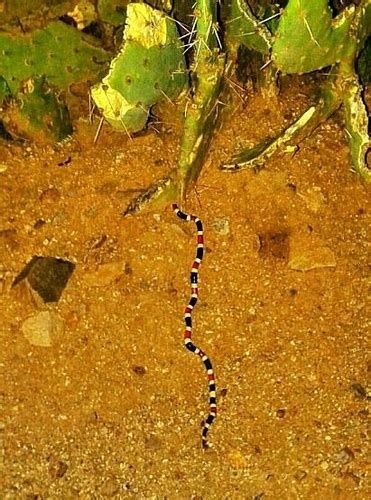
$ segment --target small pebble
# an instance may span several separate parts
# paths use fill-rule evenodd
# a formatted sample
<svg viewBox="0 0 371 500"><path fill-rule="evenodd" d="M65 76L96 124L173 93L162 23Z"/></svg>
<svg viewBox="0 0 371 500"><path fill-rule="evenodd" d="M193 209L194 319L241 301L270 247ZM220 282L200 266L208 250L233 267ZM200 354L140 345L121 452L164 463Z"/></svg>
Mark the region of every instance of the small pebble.
<svg viewBox="0 0 371 500"><path fill-rule="evenodd" d="M146 371L146 368L144 366L140 365L134 365L132 368L133 371L138 375L145 375Z"/></svg>
<svg viewBox="0 0 371 500"><path fill-rule="evenodd" d="M42 219L37 219L34 224L33 227L35 229L39 229L46 224L46 221Z"/></svg>
<svg viewBox="0 0 371 500"><path fill-rule="evenodd" d="M88 423L96 423L98 420L98 415L96 411L92 411L88 416L87 421L88 419Z"/></svg>
<svg viewBox="0 0 371 500"><path fill-rule="evenodd" d="M61 478L65 475L68 469L68 465L65 462L61 461L56 461L49 466L49 473L51 477L56 479Z"/></svg>
<svg viewBox="0 0 371 500"><path fill-rule="evenodd" d="M221 218L216 218L212 224L213 231L221 235L225 236L229 234L230 232L230 219L226 217L219 217Z"/></svg>
<svg viewBox="0 0 371 500"><path fill-rule="evenodd" d="M53 187L46 188L48 189L43 190L39 196L40 203L41 202L54 202L59 200L61 196L59 191L57 188Z"/></svg>
<svg viewBox="0 0 371 500"><path fill-rule="evenodd" d="M298 470L294 475L294 477L297 481L301 481L307 477L307 473L306 471L301 469L302 470Z"/></svg>
<svg viewBox="0 0 371 500"><path fill-rule="evenodd" d="M278 409L276 412L277 419L278 418L284 418L286 411L285 409Z"/></svg>
<svg viewBox="0 0 371 500"><path fill-rule="evenodd" d="M335 457L336 461L344 465L347 464L353 460L354 460L355 456L353 451L349 447L345 447L339 452L335 455Z"/></svg>
<svg viewBox="0 0 371 500"><path fill-rule="evenodd" d="M127 275L131 275L133 274L133 270L129 263L127 262L126 261L124 268L124 273Z"/></svg>
<svg viewBox="0 0 371 500"><path fill-rule="evenodd" d="M365 388L360 384L359 383L355 383L351 385L351 388L354 395L357 399L365 399L367 395Z"/></svg>

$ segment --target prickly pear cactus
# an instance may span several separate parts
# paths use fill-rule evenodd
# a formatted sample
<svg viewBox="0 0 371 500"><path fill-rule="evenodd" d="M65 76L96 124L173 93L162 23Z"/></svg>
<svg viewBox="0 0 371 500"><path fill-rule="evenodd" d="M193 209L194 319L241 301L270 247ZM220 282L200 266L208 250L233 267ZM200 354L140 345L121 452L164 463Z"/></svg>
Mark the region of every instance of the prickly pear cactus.
<svg viewBox="0 0 371 500"><path fill-rule="evenodd" d="M278 149L298 142L312 133L317 126L323 122L343 104L345 111L345 125L354 169L367 181L371 181L371 171L367 165L367 154L370 144L367 128L367 112L362 97L362 91L355 68L358 56L371 32L371 0L360 0L355 4L344 9L337 17L333 18L328 0L289 0L279 20L278 27L273 29L272 44L272 59L275 66L284 73L303 73L318 70L327 66L334 66L335 70L331 72L326 82L320 89L316 105L309 108L293 123L276 137L267 139L253 148L241 152L233 158L232 163L222 166L221 169L235 171L261 164ZM264 39L258 29L259 24L243 0L231 0L233 17L230 22L229 35L231 40L240 38L242 43L261 52L264 45L260 46ZM241 15L235 15L240 11ZM248 36L252 37L250 42Z"/></svg>
<svg viewBox="0 0 371 500"><path fill-rule="evenodd" d="M45 77L31 79L25 81L21 91L17 93L15 97L7 98L3 107L2 120L6 129L13 137L31 140L37 142L59 142L72 134L72 125L67 107L58 97L48 84Z"/></svg>
<svg viewBox="0 0 371 500"><path fill-rule="evenodd" d="M190 68L193 94L189 99L185 115L184 129L180 147L180 155L176 167L170 171L169 175L150 187L138 197L132 201L123 213L124 216L142 211L148 205L160 207L171 201L177 200L183 202L189 189L196 181L201 171L218 118L220 103L219 99L222 88L222 79L225 69L225 55L221 54L218 30L216 5L214 0L197 0L194 8L195 16L193 23L197 28L196 37L194 43L194 59Z"/></svg>
<svg viewBox="0 0 371 500"><path fill-rule="evenodd" d="M227 32L230 40L235 40L238 44L242 44L251 49L266 55L271 47L271 34L267 28L254 15L245 0L231 0L229 16L230 19L227 26Z"/></svg>
<svg viewBox="0 0 371 500"><path fill-rule="evenodd" d="M92 88L92 97L106 120L115 128L129 132L135 132L140 130L145 126L151 106L160 101L177 97L185 85L186 79L185 63L175 24L169 17L145 4L134 3L128 5L123 47L118 55L111 63L109 72L102 82Z"/></svg>
<svg viewBox="0 0 371 500"><path fill-rule="evenodd" d="M23 0L1 0L0 5L0 25L3 29L7 22L16 25L20 23L24 26L25 21L33 16L40 18L56 19L65 14L69 10L73 8L74 0Z"/></svg>
<svg viewBox="0 0 371 500"><path fill-rule="evenodd" d="M186 113L183 136L181 142L181 147L177 170L177 181L179 190L178 199L183 201L190 186L195 183L201 171L217 121L219 112L218 99L222 90L222 80L225 68L225 55L220 52L220 39L218 34L217 13L215 2L211 0L197 0L195 12L197 31L195 55L191 68L195 92Z"/></svg>
<svg viewBox="0 0 371 500"><path fill-rule="evenodd" d="M285 73L302 73L314 71L334 64L340 61L347 49L349 31L355 12L355 8L352 4L333 20L331 10L328 4L328 0L290 0L282 14L273 46L272 56L276 67Z"/></svg>
<svg viewBox="0 0 371 500"><path fill-rule="evenodd" d="M98 0L97 5L97 9L100 20L104 22L108 23L114 26L120 25L124 23L126 16L126 7L130 0Z"/></svg>
<svg viewBox="0 0 371 500"><path fill-rule="evenodd" d="M0 106L1 108L6 99L11 97L11 92L9 87L6 81L3 77L0 76Z"/></svg>
<svg viewBox="0 0 371 500"><path fill-rule="evenodd" d="M53 21L46 28L22 35L16 35L4 32L0 33L0 74L7 82L12 93L15 94L21 86L22 82L41 75L46 75L49 82L60 89L66 89L73 82L82 82L88 79L96 81L104 70L104 63L109 60L109 53L104 50L89 43L89 39L70 26L58 21Z"/></svg>

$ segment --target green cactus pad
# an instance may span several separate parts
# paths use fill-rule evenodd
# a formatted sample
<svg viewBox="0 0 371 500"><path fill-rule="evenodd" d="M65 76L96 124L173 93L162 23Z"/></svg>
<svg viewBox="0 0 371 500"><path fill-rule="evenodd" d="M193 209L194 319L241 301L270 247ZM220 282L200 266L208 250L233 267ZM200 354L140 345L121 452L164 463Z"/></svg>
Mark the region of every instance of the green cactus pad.
<svg viewBox="0 0 371 500"><path fill-rule="evenodd" d="M95 102L99 109L101 109L104 117L111 126L117 129L129 132L133 132L141 130L145 125L147 121L149 112L149 108L143 106L138 103L135 107L127 101L120 92L115 89L104 84L96 85L92 90L92 95Z"/></svg>
<svg viewBox="0 0 371 500"><path fill-rule="evenodd" d="M66 106L49 86L45 77L41 77L24 82L22 91L9 101L4 110L3 117L3 122L7 131L13 136L38 142L59 142L72 134L72 126L68 110Z"/></svg>
<svg viewBox="0 0 371 500"><path fill-rule="evenodd" d="M98 0L97 7L98 14L101 21L108 23L114 26L118 26L124 24L126 16L126 8L130 0Z"/></svg>
<svg viewBox="0 0 371 500"><path fill-rule="evenodd" d="M275 65L284 73L305 73L320 69L338 62L342 57L347 48L350 26L354 16L355 10L353 5L346 9L333 20L331 11L327 0L290 0L282 15L276 35L272 54Z"/></svg>
<svg viewBox="0 0 371 500"><path fill-rule="evenodd" d="M104 70L105 64L109 59L109 53L99 47L95 47L89 43L87 38L75 29L59 21L50 23L46 28L21 36L8 33L0 33L0 76L4 77L13 93L17 92L23 81L45 74L51 84L61 89L65 89L73 82L80 82L88 79L96 81Z"/></svg>
<svg viewBox="0 0 371 500"><path fill-rule="evenodd" d="M269 52L271 45L271 34L267 28L256 18L244 0L232 0L230 8L230 21L228 21L227 28L228 37L239 44L243 44L251 50L255 50L263 54L267 54Z"/></svg>
<svg viewBox="0 0 371 500"><path fill-rule="evenodd" d="M131 132L139 131L145 126L150 108L156 103L167 98L172 99L178 96L186 83L185 63L174 22L162 13L144 4L128 4L123 46L117 57L111 62L110 71L101 83L92 88L92 97L106 119L115 128Z"/></svg>

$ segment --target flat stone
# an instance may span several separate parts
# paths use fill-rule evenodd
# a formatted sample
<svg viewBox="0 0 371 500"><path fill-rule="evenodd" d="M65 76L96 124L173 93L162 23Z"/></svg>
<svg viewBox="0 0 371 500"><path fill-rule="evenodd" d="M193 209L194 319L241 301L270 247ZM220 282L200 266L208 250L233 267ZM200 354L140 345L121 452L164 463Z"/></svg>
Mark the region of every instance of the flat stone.
<svg viewBox="0 0 371 500"><path fill-rule="evenodd" d="M323 246L319 246L310 248L303 247L303 248L298 247L294 251L290 251L288 266L291 269L301 271L308 271L313 269L331 267L336 267L336 261L334 253L329 247Z"/></svg>
<svg viewBox="0 0 371 500"><path fill-rule="evenodd" d="M43 347L51 347L59 337L63 334L64 328L63 320L53 311L41 311L35 315L31 316L24 321L21 327L21 330L24 336L29 342L31 345Z"/></svg>
<svg viewBox="0 0 371 500"><path fill-rule="evenodd" d="M44 303L53 302L58 302L63 291L75 267L73 263L59 258L51 257L34 256L27 264L14 280L12 287L16 286L24 280L26 280L34 291L40 296Z"/></svg>

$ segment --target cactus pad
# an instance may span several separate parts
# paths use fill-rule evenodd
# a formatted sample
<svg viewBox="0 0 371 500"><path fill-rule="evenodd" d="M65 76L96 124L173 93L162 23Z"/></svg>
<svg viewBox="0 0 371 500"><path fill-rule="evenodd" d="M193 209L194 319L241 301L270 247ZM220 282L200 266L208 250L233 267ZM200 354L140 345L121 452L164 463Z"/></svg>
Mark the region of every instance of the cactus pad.
<svg viewBox="0 0 371 500"><path fill-rule="evenodd" d="M128 5L123 47L116 58L112 60L109 73L101 83L92 88L92 97L106 119L113 127L131 132L139 131L145 126L150 108L156 103L165 98L174 99L182 90L186 82L185 63L174 22L162 13L145 4L132 3Z"/></svg>
<svg viewBox="0 0 371 500"><path fill-rule="evenodd" d="M347 48L350 26L354 17L355 9L353 5L346 9L332 20L332 14L327 0L289 0L280 20L273 48L273 59L276 66L285 73L302 73L314 71L338 62L342 57Z"/></svg>
<svg viewBox="0 0 371 500"><path fill-rule="evenodd" d="M46 28L29 33L22 36L8 33L0 33L0 74L7 82L12 93L16 93L21 86L22 82L46 74L49 83L61 89L66 89L73 82L77 82L98 79L104 67L104 63L109 60L109 53L102 49L91 45L88 38L80 33L75 29L59 21L53 21Z"/></svg>
<svg viewBox="0 0 371 500"><path fill-rule="evenodd" d="M23 84L22 91L18 92L15 97L7 98L2 118L6 130L13 136L38 142L58 142L72 134L72 126L68 110L66 106L58 97L48 84L44 76L36 79L30 79Z"/></svg>
<svg viewBox="0 0 371 500"><path fill-rule="evenodd" d="M124 23L126 16L126 7L130 0L98 0L97 5L97 9L100 20L104 22L108 23L114 26L122 25Z"/></svg>
<svg viewBox="0 0 371 500"><path fill-rule="evenodd" d="M229 39L235 40L238 44L242 44L251 50L255 50L263 54L267 54L269 52L271 45L271 35L269 31L254 15L244 0L232 0L230 8L230 20L227 26Z"/></svg>

